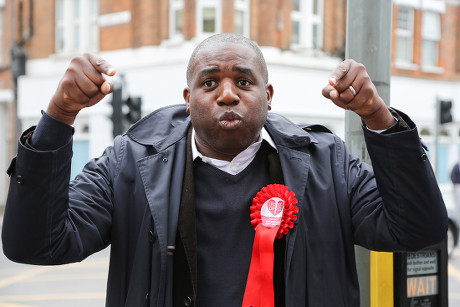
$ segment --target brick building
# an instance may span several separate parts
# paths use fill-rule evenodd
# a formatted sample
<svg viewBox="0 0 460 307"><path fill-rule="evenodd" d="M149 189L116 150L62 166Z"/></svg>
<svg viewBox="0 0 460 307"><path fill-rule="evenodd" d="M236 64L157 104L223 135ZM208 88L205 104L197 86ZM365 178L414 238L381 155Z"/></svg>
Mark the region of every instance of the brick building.
<svg viewBox="0 0 460 307"><path fill-rule="evenodd" d="M2 45L0 51L0 169L6 169L16 146L17 131L36 123L72 57L85 52L96 52L117 67L118 75L113 81L123 84L123 95L142 97L144 114L164 105L183 102L182 91L185 86L185 70L188 58L194 47L205 37L217 32L234 32L250 37L261 46L269 66L270 80L275 89L273 110L287 116L296 122L320 122L343 137L344 132L344 112L326 101L321 94L330 72L341 60L344 54L347 0L78 0L0 0L0 33ZM460 91L457 86L460 68L459 0L393 0L391 105L408 112L416 121L428 145L434 141L434 101L438 98L460 101ZM99 155L112 141L111 109L109 96L95 107L82 111L75 125L74 173L90 158ZM458 123L445 125L440 143L443 149L439 155L443 162L442 177L458 158L460 140ZM5 200L8 177L0 175L0 206ZM28 56L23 72L20 59L22 55ZM460 120L460 108L454 108L456 118ZM16 114L22 127L16 125Z"/></svg>

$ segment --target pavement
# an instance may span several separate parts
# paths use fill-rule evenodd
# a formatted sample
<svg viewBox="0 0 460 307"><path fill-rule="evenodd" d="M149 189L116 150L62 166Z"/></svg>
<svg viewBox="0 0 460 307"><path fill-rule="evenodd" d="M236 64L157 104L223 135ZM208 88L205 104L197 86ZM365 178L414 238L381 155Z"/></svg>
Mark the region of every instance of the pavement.
<svg viewBox="0 0 460 307"><path fill-rule="evenodd" d="M38 266L15 263L7 259L0 250L0 307L79 307L83 306L88 307L99 307L105 305L106 289L109 262L110 248L107 248L99 252L78 263L54 266ZM0 205L0 227L2 226L3 216L3 207Z"/></svg>

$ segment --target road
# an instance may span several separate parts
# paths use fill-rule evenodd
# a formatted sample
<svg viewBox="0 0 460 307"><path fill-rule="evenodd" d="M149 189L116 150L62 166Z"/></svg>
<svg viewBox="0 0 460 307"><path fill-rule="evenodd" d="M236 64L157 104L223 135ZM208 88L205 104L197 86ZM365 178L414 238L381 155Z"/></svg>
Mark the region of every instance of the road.
<svg viewBox="0 0 460 307"><path fill-rule="evenodd" d="M448 265L448 272L449 276L448 281L449 287L448 291L449 301L449 306L453 307L460 306L460 249L458 246L449 260Z"/></svg>
<svg viewBox="0 0 460 307"><path fill-rule="evenodd" d="M56 307L60 306L73 307L100 307L105 305L106 282L107 278L109 255L109 250L108 248L86 259L80 263L56 266L36 266L17 264L10 261L0 251L0 307Z"/></svg>
<svg viewBox="0 0 460 307"><path fill-rule="evenodd" d="M6 259L4 255L0 252L0 307L55 307L59 306L74 307L99 307L104 306L109 254L109 248L92 256L80 263L57 266L36 266L17 264ZM449 280L449 306L460 306L460 248L457 249L449 260L448 268Z"/></svg>

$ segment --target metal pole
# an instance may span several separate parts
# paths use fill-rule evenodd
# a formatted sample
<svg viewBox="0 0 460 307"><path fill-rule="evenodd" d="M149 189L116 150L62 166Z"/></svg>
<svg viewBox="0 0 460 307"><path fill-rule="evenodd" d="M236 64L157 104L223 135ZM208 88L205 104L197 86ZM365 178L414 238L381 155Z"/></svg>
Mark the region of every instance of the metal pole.
<svg viewBox="0 0 460 307"><path fill-rule="evenodd" d="M380 95L387 105L389 105L390 99L391 50L392 8L392 1L384 0L348 0L347 5L347 20L346 43L346 58L351 58L365 65L368 72ZM363 162L370 162L363 136L360 118L355 114L351 112L346 112L345 119L345 138L348 146L351 152L359 157ZM356 246L356 260L361 292L361 306L371 306L371 259L375 259L368 250Z"/></svg>

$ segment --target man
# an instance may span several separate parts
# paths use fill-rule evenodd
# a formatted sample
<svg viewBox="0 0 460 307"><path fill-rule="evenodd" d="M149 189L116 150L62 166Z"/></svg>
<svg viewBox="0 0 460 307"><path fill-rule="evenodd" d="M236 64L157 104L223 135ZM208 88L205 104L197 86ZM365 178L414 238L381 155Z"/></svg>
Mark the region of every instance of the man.
<svg viewBox="0 0 460 307"><path fill-rule="evenodd" d="M354 243L376 250L416 250L441 241L446 235L447 217L443 201L414 124L406 115L387 108L378 94L363 65L351 60L344 61L332 73L322 94L338 106L356 112L363 120L363 128L374 169L349 154L344 142L318 125L302 129L280 116L269 112L274 91L269 83L266 63L257 45L244 37L231 34L218 34L203 41L191 55L187 71L187 87L183 93L186 106L170 106L154 112L135 125L100 157L89 162L79 176L69 184L71 152L71 126L81 108L93 106L114 88L103 76L116 73L110 64L95 56L87 54L72 61L38 126L27 130L21 138L18 153L9 170L11 181L2 234L5 254L14 261L39 264L53 264L79 261L111 244L111 256L106 306L241 306L249 270L254 237L249 208L252 200L259 190L271 183L283 184L295 193L299 210L294 226L286 236L274 242L274 283L276 306L359 306L359 293L354 254Z"/></svg>

